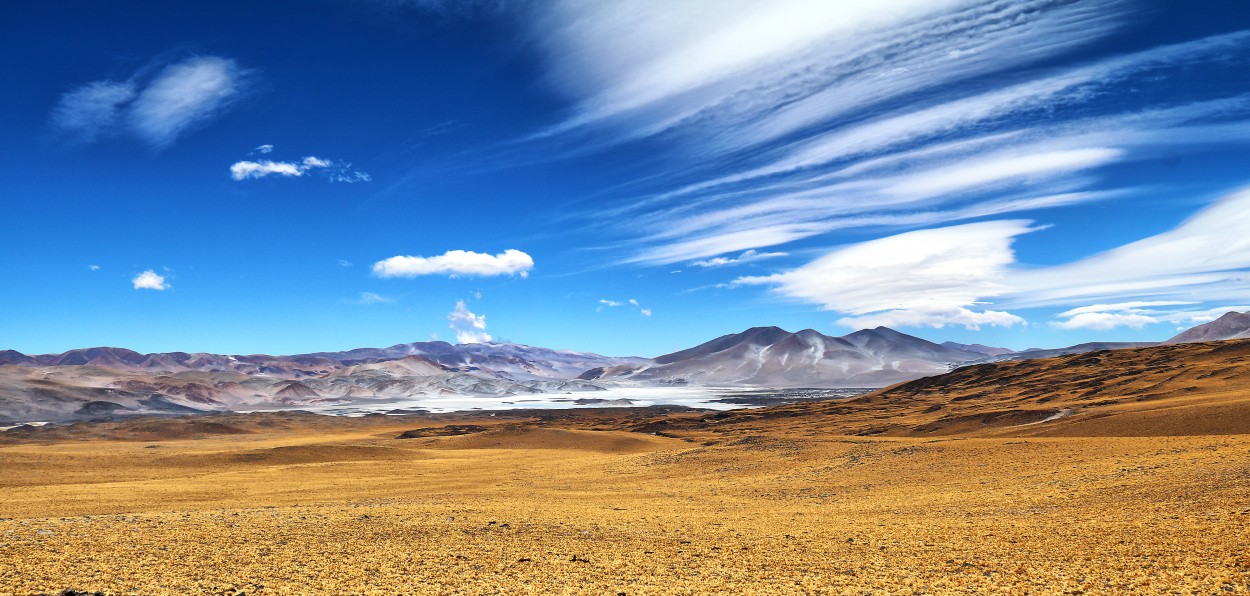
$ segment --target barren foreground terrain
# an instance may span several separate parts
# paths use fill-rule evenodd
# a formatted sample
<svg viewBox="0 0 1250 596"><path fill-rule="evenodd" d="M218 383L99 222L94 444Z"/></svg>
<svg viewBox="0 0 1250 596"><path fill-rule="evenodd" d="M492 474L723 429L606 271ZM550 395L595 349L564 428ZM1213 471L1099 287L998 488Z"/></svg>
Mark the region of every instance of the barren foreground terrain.
<svg viewBox="0 0 1250 596"><path fill-rule="evenodd" d="M1148 383L1142 401L1106 388L1086 412L1076 391L1056 385L1054 399L1069 415L1038 418L1036 404L1019 405L1021 388L978 398L987 412L1024 408L1028 415L953 416L960 424L935 425L941 382L835 404L809 404L715 416L608 411L542 419L525 416L331 418L299 414L257 414L86 424L42 432L6 433L0 457L0 594L56 594L66 590L111 593L592 593L597 594L768 593L1250 593L1250 436L1227 418L1245 410L1243 351L1213 355L1201 345L1189 352L1166 352L1176 370ZM1043 362L1051 373L1071 366L1091 375L1108 357ZM968 395L969 373L956 371L950 396ZM1205 366L1224 372L1191 382ZM1011 363L984 374L1024 370ZM886 432L871 429L874 416L880 416ZM1161 431L1171 408L1172 432Z"/></svg>

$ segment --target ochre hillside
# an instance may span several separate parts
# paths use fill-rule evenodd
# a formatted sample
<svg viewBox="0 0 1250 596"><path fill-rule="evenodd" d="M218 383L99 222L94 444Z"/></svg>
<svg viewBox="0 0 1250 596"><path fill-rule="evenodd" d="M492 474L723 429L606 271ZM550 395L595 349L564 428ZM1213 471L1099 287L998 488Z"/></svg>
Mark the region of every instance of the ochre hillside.
<svg viewBox="0 0 1250 596"><path fill-rule="evenodd" d="M722 429L818 428L825 432L848 435L931 436L957 435L972 436L1148 436L1250 433L1250 339L1093 352L1047 359L1002 362L964 367L945 374L904 383L846 401L807 403L756 410L735 411L708 416L696 422L673 422L670 430Z"/></svg>

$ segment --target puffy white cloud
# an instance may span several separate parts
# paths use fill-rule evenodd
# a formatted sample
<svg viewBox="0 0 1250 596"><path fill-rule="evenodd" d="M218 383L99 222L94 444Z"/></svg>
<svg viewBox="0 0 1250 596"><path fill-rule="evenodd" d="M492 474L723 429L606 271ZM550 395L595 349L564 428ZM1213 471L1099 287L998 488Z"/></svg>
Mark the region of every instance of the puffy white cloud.
<svg viewBox="0 0 1250 596"><path fill-rule="evenodd" d="M608 307L618 307L623 305L623 303L618 301L603 299L599 300L600 305Z"/></svg>
<svg viewBox="0 0 1250 596"><path fill-rule="evenodd" d="M220 115L246 87L248 72L238 66L235 61L217 56L202 56L167 65L157 71L142 70L125 81L96 81L69 91L60 98L52 113L52 124L58 131L79 142L92 142L110 135L126 133L157 147L169 146L183 133Z"/></svg>
<svg viewBox="0 0 1250 596"><path fill-rule="evenodd" d="M650 309L644 308L639 311L644 317L651 317L652 315L652 310Z"/></svg>
<svg viewBox="0 0 1250 596"><path fill-rule="evenodd" d="M478 276L515 275L525 278L534 265L534 261L527 253L513 249L508 249L501 253L494 255L461 250L452 250L440 255L428 257L416 256L396 256L374 263L372 270L378 277L403 277L410 278L423 275Z"/></svg>
<svg viewBox="0 0 1250 596"><path fill-rule="evenodd" d="M464 301L457 301L455 308L448 316L450 323L449 327L455 332L457 343L463 344L474 343L486 343L492 341L491 335L486 332L487 325L485 315L477 315L467 309Z"/></svg>
<svg viewBox="0 0 1250 596"><path fill-rule="evenodd" d="M788 256L788 253L782 252L762 252L752 249L743 252L736 257L720 257L692 262L690 265L705 268L712 268L738 265L763 260L781 257Z"/></svg>
<svg viewBox="0 0 1250 596"><path fill-rule="evenodd" d="M888 321L897 325L961 325L972 328L987 325L1012 326L1024 320L1006 312L969 310L985 298L1003 295L1012 289L1002 282L1015 258L1011 246L1015 237L1036 229L1026 220L985 222L906 233L839 248L797 269L766 276L738 277L733 285L768 285L783 296L820 305L824 309L852 315L843 321L853 325Z"/></svg>
<svg viewBox="0 0 1250 596"><path fill-rule="evenodd" d="M132 283L135 290L145 289L161 291L169 289L171 287L167 282L165 277L154 272L154 270L148 269L132 278Z"/></svg>

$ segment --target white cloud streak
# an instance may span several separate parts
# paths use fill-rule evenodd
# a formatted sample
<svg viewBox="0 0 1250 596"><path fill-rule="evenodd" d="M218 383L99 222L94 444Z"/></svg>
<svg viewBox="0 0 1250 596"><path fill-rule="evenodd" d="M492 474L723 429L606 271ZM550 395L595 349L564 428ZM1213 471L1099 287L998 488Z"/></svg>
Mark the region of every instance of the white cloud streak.
<svg viewBox="0 0 1250 596"><path fill-rule="evenodd" d="M485 315L477 315L467 309L464 301L457 301L454 311L448 314L449 327L455 332L457 344L486 343L492 341L492 336L486 332L487 327Z"/></svg>
<svg viewBox="0 0 1250 596"><path fill-rule="evenodd" d="M781 257L788 256L788 253L782 252L762 252L752 249L745 251L736 257L720 257L692 262L689 266L694 266L704 268L714 268L739 265L764 260Z"/></svg>
<svg viewBox="0 0 1250 596"><path fill-rule="evenodd" d="M838 322L851 327L882 325L923 326L961 325L974 328L983 325L1010 326L1024 321L1007 309L1069 306L1049 323L1059 329L1107 330L1122 327L1138 328L1157 323L1200 322L1234 307L1175 308L1212 303L1242 301L1250 291L1250 195L1250 188L1224 197L1171 230L1070 263L1032 268L1017 263L1010 244L1019 235L1040 230L1025 220L992 221L909 232L839 248L799 268L767 276L739 277L733 286L766 285L784 297L848 315Z"/></svg>
<svg viewBox="0 0 1250 596"><path fill-rule="evenodd" d="M134 289L138 290L143 289L161 291L167 290L171 287L167 282L165 277L154 272L155 271L150 269L142 272L133 277L131 281Z"/></svg>
<svg viewBox="0 0 1250 596"><path fill-rule="evenodd" d="M516 275L525 279L534 266L534 261L527 253L513 249L508 249L501 253L494 255L461 250L452 250L440 255L428 257L416 256L396 256L374 263L372 270L374 275L386 278L401 277L410 278L424 275L481 276Z"/></svg>
<svg viewBox="0 0 1250 596"><path fill-rule="evenodd" d="M246 89L249 73L232 60L215 56L201 56L166 65L157 71L150 69L141 70L124 81L98 81L86 84L63 94L52 112L52 127L75 142L88 143L121 134L132 136L158 148L168 147L186 132L219 116Z"/></svg>
<svg viewBox="0 0 1250 596"><path fill-rule="evenodd" d="M231 177L237 181L253 178L261 178L273 175L289 177L302 175L306 170L302 165L286 162L277 162L265 160L260 162L246 161L239 161L230 166Z"/></svg>
<svg viewBox="0 0 1250 596"><path fill-rule="evenodd" d="M231 178L237 181L262 178L270 176L291 177L298 177L310 172L318 172L332 182L365 182L373 180L369 174L354 170L350 163L334 161L314 156L307 156L296 162L277 162L269 160L254 161L243 160L230 165ZM270 144L261 146L273 149Z"/></svg>
<svg viewBox="0 0 1250 596"><path fill-rule="evenodd" d="M1028 221L997 221L910 232L841 248L797 269L772 275L739 277L733 285L767 285L788 298L818 304L823 309L851 315L840 322L853 326L897 325L916 326L962 325L971 328L987 325L1010 326L1024 322L1019 317L1000 311L970 309L984 298L1003 295L1011 290L1002 282L1015 258L1011 246L1015 237L1035 229Z"/></svg>
<svg viewBox="0 0 1250 596"><path fill-rule="evenodd" d="M643 196L626 196L608 210L627 251L624 262L652 265L694 261L718 263L744 251L773 247L850 228L930 225L993 214L1052 208L1123 195L1099 176L1111 165L1150 160L1186 145L1250 141L1250 107L1245 96L1219 96L1228 91L1194 91L1178 103L1135 91L1207 68L1215 79L1232 77L1250 61L1250 32L1242 31L1055 66L1041 66L1107 37L1133 21L1133 4L1115 1L886 0L869 4L796 0L769 2L695 0L673 6L638 0L602 4L557 0L534 8L532 24L548 60L549 80L573 101L569 117L529 140L606 149L619 144L652 142L664 155L664 171L636 186ZM603 222L603 204L584 216Z"/></svg>
<svg viewBox="0 0 1250 596"><path fill-rule="evenodd" d="M1103 312L1087 312L1075 315L1063 321L1050 323L1057 328L1067 330L1079 329L1100 331L1114 329L1120 327L1126 327L1140 329L1147 325L1160 322L1156 318L1146 315L1131 312L1125 313Z"/></svg>

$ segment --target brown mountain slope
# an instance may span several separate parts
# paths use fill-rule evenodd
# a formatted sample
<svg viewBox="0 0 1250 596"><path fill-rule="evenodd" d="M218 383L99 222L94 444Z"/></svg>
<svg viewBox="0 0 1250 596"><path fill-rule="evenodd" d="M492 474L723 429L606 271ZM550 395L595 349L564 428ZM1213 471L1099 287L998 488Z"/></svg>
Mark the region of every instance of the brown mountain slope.
<svg viewBox="0 0 1250 596"><path fill-rule="evenodd" d="M898 385L846 401L817 402L714 414L695 421L675 421L655 430L682 431L710 430L719 433L740 434L766 430L778 424L802 432L848 435L935 436L939 435L1084 436L1148 436L1250 433L1250 339L1093 352L1055 358L976 365Z"/></svg>
<svg viewBox="0 0 1250 596"><path fill-rule="evenodd" d="M1168 344L1201 342L1234 339L1241 339L1250 337L1250 313L1241 313L1232 311L1211 322L1191 328L1164 342Z"/></svg>

